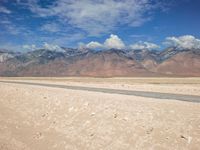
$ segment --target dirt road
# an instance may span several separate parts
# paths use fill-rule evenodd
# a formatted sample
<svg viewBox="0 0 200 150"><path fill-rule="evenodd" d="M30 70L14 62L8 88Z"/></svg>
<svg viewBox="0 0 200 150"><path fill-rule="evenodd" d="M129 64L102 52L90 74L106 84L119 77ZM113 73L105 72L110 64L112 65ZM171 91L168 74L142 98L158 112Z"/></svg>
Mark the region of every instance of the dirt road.
<svg viewBox="0 0 200 150"><path fill-rule="evenodd" d="M56 88L61 88L75 90L89 91L93 92L97 92L113 94L131 95L136 96L151 98L161 99L176 100L182 101L191 102L199 103L200 101L200 96L188 95L178 94L166 93L152 92L142 91L124 90L119 89L101 88L90 87L76 86L60 85L54 84L36 83L27 82L11 81L0 81L1 82L5 83L18 84L30 85L41 86Z"/></svg>

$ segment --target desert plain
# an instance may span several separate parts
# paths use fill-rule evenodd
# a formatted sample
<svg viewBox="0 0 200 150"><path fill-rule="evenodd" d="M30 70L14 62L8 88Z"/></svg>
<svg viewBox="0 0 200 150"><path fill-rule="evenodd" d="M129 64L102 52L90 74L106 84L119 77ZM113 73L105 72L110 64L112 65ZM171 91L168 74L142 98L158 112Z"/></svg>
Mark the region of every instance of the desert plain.
<svg viewBox="0 0 200 150"><path fill-rule="evenodd" d="M0 150L136 150L200 150L200 99L195 101L187 101L181 100L184 96L200 98L200 78L74 78L30 78L0 78ZM168 98L156 98L145 96L140 96L133 94L122 94L117 92L118 90L140 92L160 93L176 95L178 99ZM111 93L98 90L89 90L92 89L114 89ZM75 88L68 88L66 87L77 87Z"/></svg>

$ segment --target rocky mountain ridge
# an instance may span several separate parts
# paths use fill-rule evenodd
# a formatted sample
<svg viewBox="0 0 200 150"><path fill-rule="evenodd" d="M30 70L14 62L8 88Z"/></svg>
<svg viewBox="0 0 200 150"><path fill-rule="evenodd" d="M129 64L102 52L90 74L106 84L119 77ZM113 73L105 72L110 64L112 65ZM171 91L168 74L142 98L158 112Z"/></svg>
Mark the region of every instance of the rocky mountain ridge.
<svg viewBox="0 0 200 150"><path fill-rule="evenodd" d="M200 76L200 50L189 50L191 49L180 50L174 47L170 47L162 51L136 50L126 50L114 49L98 51L89 49L80 49L64 48L57 50L40 49L32 51L25 53L16 53L4 50L0 50L0 76L92 76L96 77L101 76L101 77L124 76L190 76Z"/></svg>

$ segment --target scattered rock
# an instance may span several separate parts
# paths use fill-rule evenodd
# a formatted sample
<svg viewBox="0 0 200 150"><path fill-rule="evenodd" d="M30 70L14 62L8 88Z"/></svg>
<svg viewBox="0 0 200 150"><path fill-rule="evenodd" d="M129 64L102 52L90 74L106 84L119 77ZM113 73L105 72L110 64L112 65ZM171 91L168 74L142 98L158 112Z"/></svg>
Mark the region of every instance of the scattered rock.
<svg viewBox="0 0 200 150"><path fill-rule="evenodd" d="M149 129L145 132L148 134L149 134L153 131L153 127Z"/></svg>
<svg viewBox="0 0 200 150"><path fill-rule="evenodd" d="M42 137L42 133L41 132L37 132L35 136L33 137L36 139L41 139Z"/></svg>
<svg viewBox="0 0 200 150"><path fill-rule="evenodd" d="M190 137L187 137L183 135L180 136L180 137L185 140L187 140L187 143L190 144L192 140L192 137L188 136Z"/></svg>
<svg viewBox="0 0 200 150"><path fill-rule="evenodd" d="M44 117L45 117L49 114L47 113L46 113L41 116Z"/></svg>
<svg viewBox="0 0 200 150"><path fill-rule="evenodd" d="M183 135L179 136L183 139L188 140L186 139L188 138Z"/></svg>
<svg viewBox="0 0 200 150"><path fill-rule="evenodd" d="M116 114L114 114L114 118L117 118L119 116Z"/></svg>
<svg viewBox="0 0 200 150"><path fill-rule="evenodd" d="M92 114L91 112L91 116L94 116L95 115L94 111Z"/></svg>

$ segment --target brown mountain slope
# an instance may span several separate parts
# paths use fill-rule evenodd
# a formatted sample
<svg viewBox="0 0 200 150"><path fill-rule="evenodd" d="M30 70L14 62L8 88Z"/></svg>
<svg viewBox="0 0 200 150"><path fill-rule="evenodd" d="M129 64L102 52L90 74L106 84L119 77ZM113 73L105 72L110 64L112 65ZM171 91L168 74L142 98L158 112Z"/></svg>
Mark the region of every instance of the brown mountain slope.
<svg viewBox="0 0 200 150"><path fill-rule="evenodd" d="M181 52L175 55L164 61L155 68L155 71L160 73L169 74L169 75L172 74L180 76L200 76L200 55L195 53L196 52L190 51L184 51L186 52Z"/></svg>
<svg viewBox="0 0 200 150"><path fill-rule="evenodd" d="M148 71L141 65L136 61L132 59L125 56L124 56L123 52L119 51L104 51L106 52L89 53L71 58L57 59L46 64L42 64L38 65L32 64L29 65L17 72L17 76L100 76L104 77L117 76L151 76L156 75Z"/></svg>
<svg viewBox="0 0 200 150"><path fill-rule="evenodd" d="M144 67L145 68L150 71L152 72L156 72L156 68L159 64L155 59L151 58L147 58L143 60L142 59L141 63Z"/></svg>

